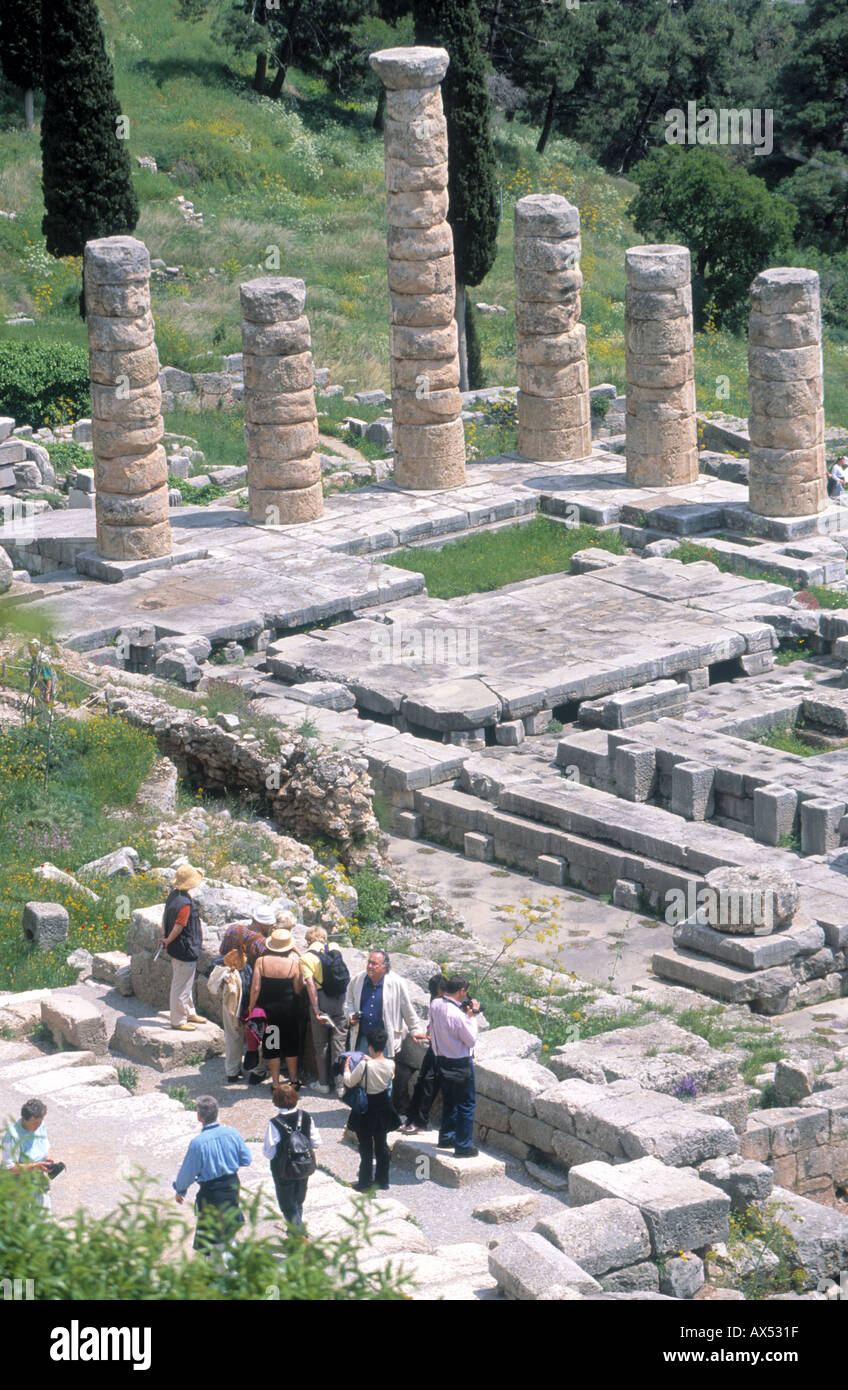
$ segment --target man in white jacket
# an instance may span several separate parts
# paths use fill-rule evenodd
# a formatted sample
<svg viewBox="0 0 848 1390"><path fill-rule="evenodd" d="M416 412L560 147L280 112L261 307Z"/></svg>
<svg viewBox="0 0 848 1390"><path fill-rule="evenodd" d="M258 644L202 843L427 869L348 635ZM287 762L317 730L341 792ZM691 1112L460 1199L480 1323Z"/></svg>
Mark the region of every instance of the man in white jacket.
<svg viewBox="0 0 848 1390"><path fill-rule="evenodd" d="M426 1039L426 1029L410 998L404 981L390 972L389 954L378 948L369 953L365 971L353 977L349 984L345 1000L345 1010L351 1026L350 1047L358 1050L372 1028L384 1028L388 1038L384 1053L387 1058L394 1058L400 1048L404 1036L408 1030L418 1040Z"/></svg>

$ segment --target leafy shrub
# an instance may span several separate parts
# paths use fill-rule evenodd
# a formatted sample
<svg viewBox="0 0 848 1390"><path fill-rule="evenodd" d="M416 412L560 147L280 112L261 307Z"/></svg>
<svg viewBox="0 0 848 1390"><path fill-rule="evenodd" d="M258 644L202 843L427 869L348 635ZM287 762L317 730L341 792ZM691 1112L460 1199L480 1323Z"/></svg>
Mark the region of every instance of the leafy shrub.
<svg viewBox="0 0 848 1390"><path fill-rule="evenodd" d="M73 468L84 469L92 467L92 454L76 442L67 440L50 442L47 446L51 463L57 474L64 475Z"/></svg>
<svg viewBox="0 0 848 1390"><path fill-rule="evenodd" d="M26 424L37 430L47 422L87 416L90 410L88 355L84 348L61 342L49 343L32 342L13 344L0 342L0 411L14 417L18 424Z"/></svg>
<svg viewBox="0 0 848 1390"><path fill-rule="evenodd" d="M358 907L357 916L360 923L364 925L381 926L385 922L389 903L389 884L369 868L365 868L351 878L352 883L358 894Z"/></svg>

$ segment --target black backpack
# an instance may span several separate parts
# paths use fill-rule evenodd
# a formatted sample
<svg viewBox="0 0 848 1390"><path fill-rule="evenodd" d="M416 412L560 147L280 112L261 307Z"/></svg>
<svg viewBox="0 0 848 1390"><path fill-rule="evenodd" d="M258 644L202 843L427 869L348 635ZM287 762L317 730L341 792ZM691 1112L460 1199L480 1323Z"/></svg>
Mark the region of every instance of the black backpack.
<svg viewBox="0 0 848 1390"><path fill-rule="evenodd" d="M311 1139L311 1117L299 1110L292 1126L281 1116L276 1116L271 1120L280 1135L270 1165L275 1182L308 1179L316 1170L316 1161Z"/></svg>
<svg viewBox="0 0 848 1390"><path fill-rule="evenodd" d="M325 994L331 998L343 997L350 982L350 974L340 951L327 948L318 954L322 964L322 988Z"/></svg>

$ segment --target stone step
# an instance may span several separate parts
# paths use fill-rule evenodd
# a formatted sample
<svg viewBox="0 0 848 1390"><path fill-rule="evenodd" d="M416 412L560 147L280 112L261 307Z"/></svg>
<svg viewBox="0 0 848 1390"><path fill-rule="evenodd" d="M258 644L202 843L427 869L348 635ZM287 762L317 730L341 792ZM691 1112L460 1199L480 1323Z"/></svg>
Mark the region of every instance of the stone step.
<svg viewBox="0 0 848 1390"><path fill-rule="evenodd" d="M69 1068L94 1066L97 1060L93 1051L78 1051L31 1057L8 1064L0 1064L0 1080L7 1081L20 1080L47 1072L55 1072Z"/></svg>
<svg viewBox="0 0 848 1390"><path fill-rule="evenodd" d="M462 1242L454 1245L440 1246L427 1253L405 1252L401 1261L396 1255L387 1260L384 1254L360 1257L359 1266L364 1272L374 1272L400 1263L412 1282L411 1296L414 1301L471 1301L494 1298L498 1283L489 1272L487 1246L473 1242Z"/></svg>
<svg viewBox="0 0 848 1390"><path fill-rule="evenodd" d="M77 1114L83 1109L99 1109L103 1105L110 1102L123 1103L132 1099L131 1094L116 1082L91 1085L80 1084L58 1091L52 1099L52 1103L58 1106L74 1110Z"/></svg>
<svg viewBox="0 0 848 1390"><path fill-rule="evenodd" d="M569 1198L571 1207L579 1207L608 1198L624 1200L639 1208L648 1227L654 1256L676 1255L681 1251L695 1250L716 1241L727 1241L729 1229L730 1198L723 1192L698 1178L692 1170L667 1167L654 1157L647 1157L616 1166L603 1162L591 1162L572 1168L569 1183Z"/></svg>
<svg viewBox="0 0 848 1390"><path fill-rule="evenodd" d="M11 1089L16 1093L25 1096L50 1097L73 1086L80 1087L80 1081L77 1073L78 1069L76 1067L40 1072L35 1076L13 1083ZM114 1067L107 1065L94 1065L86 1068L86 1076L85 1089L100 1086L118 1085L118 1075Z"/></svg>
<svg viewBox="0 0 848 1390"><path fill-rule="evenodd" d="M23 1041L13 1041L0 1039L0 1078L3 1074L3 1070L6 1066L23 1060L36 1058L37 1049L30 1043Z"/></svg>
<svg viewBox="0 0 848 1390"><path fill-rule="evenodd" d="M224 1037L222 1029L210 1021L195 1026L194 1032L182 1032L172 1029L168 1021L157 1019L139 1018L126 1014L118 1017L109 1045L111 1051L164 1072L188 1064L196 1057L205 1058L224 1055Z"/></svg>
<svg viewBox="0 0 848 1390"><path fill-rule="evenodd" d="M689 986L713 997L732 1003L749 1003L753 1000L777 998L788 993L794 982L789 968L784 966L755 971L716 961L682 948L674 947L655 953L652 958L652 968L654 973L664 979Z"/></svg>
<svg viewBox="0 0 848 1390"><path fill-rule="evenodd" d="M798 915L786 929L767 936L739 935L720 932L694 918L681 923L674 928L673 939L675 945L698 953L723 963L731 964L752 972L787 964L798 956L811 954L821 949L825 943L825 932L808 918Z"/></svg>
<svg viewBox="0 0 848 1390"><path fill-rule="evenodd" d="M400 1136L389 1138L393 1160L398 1166L414 1170L417 1175L447 1187L459 1188L505 1176L505 1163L481 1151L475 1158L456 1158L450 1149L438 1149L438 1131L430 1131L408 1138Z"/></svg>

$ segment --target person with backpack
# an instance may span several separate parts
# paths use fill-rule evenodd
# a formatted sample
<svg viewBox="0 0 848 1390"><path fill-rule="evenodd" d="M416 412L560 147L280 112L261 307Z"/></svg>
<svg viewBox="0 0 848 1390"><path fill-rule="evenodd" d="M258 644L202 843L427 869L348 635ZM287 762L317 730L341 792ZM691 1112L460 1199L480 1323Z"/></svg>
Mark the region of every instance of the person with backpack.
<svg viewBox="0 0 848 1390"><path fill-rule="evenodd" d="M198 909L191 895L204 879L204 872L185 862L176 869L170 894L166 900L163 914L162 931L158 944L160 949L164 948L171 959L172 977L169 1001L171 1028L181 1031L195 1031L195 1025L204 1021L196 1012L192 996L198 961L202 953L202 925Z"/></svg>
<svg viewBox="0 0 848 1390"><path fill-rule="evenodd" d="M278 1202L282 1214L289 1224L303 1228L303 1210L309 1178L316 1168L315 1150L321 1143L320 1133L309 1114L298 1107L298 1093L289 1083L273 1087L272 1099L277 1111L267 1125L262 1152L269 1159Z"/></svg>
<svg viewBox="0 0 848 1390"><path fill-rule="evenodd" d="M349 1088L361 1087L367 1101L363 1111L353 1107L349 1123L359 1140L360 1162L358 1181L353 1185L357 1192L368 1192L375 1184L375 1158L376 1162L376 1186L381 1190L389 1190L390 1153L387 1142L387 1134L400 1126L400 1117L390 1096L395 1074L395 1060L384 1056L389 1036L384 1028L374 1028L367 1034L368 1056L354 1064L352 1058L348 1057L344 1075L344 1085Z"/></svg>
<svg viewBox="0 0 848 1390"><path fill-rule="evenodd" d="M329 1094L332 1078L336 1076L335 1087L339 1099L344 1094L344 1085L337 1064L345 1048L348 1024L344 1004L350 976L339 945L329 941L325 928L314 924L306 932L307 950L301 955L300 966L311 1008L309 1020L318 1078L312 1089L321 1094Z"/></svg>

